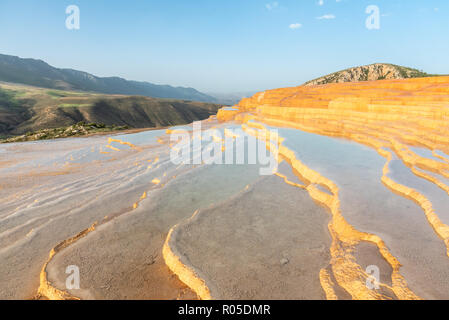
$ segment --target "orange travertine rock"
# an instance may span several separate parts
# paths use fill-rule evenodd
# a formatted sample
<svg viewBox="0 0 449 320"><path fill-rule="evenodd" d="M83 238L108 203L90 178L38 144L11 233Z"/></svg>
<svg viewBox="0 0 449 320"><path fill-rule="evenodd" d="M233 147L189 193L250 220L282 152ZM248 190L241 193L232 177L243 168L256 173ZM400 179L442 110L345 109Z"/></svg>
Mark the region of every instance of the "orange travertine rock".
<svg viewBox="0 0 449 320"><path fill-rule="evenodd" d="M368 276L358 263L353 253L356 245L362 242L368 242L376 246L379 252L392 268L391 285L380 283L381 288L391 290L398 299L420 299L409 287L400 271L401 264L389 249L380 236L357 230L345 218L340 205L339 186L320 173L306 166L296 154L285 146L282 139L278 139L276 145L270 141L264 124L297 128L301 130L331 136L343 137L370 146L386 159L381 178L382 183L391 190L403 196L414 200L422 209L429 223L435 232L444 242L449 256L449 227L440 220L426 196L411 188L398 183L389 176L389 164L395 154L410 168L414 174L430 181L449 194L449 186L437 177L425 172L429 171L449 179L449 159L436 151L449 152L449 77L428 78L332 84L279 89L262 92L241 101L238 108L224 108L219 111L217 119L221 121L235 120L243 123L242 128L248 133L267 139L267 149L278 149L280 156L292 166L302 184L290 182L286 176L278 175L287 183L307 191L311 198L328 208L331 215L328 229L332 239L330 268L319 270L321 285L328 299L338 299L334 289L337 285L344 289L354 299L390 299L381 291L367 289L365 282ZM213 297L204 277L188 265L172 245L177 234L178 224L170 230L162 250L164 261L171 271L175 274L202 299L209 299ZM67 292L54 288L47 278L47 261L42 269L39 294L54 299L64 299L73 298ZM95 229L95 225L56 246L51 252L48 261L59 251ZM421 157L408 146L421 146L431 150L435 157L444 161ZM135 146L119 140L110 139L109 143L114 142ZM152 184L161 184L160 179L154 178ZM318 186L325 187L329 192L322 191ZM135 202L134 208L138 208L139 202ZM145 192L140 199L148 197ZM225 135L232 136L228 130ZM190 219L196 218L197 212Z"/></svg>
<svg viewBox="0 0 449 320"><path fill-rule="evenodd" d="M302 129L308 128L308 131L329 135L350 137L355 134L371 134L380 139L392 138L398 142L409 145L420 146L449 153L449 76L399 80L389 80L352 83L344 83L276 89L258 93L252 97L243 99L239 104L239 109L233 110L220 111L218 119L224 121L235 119L247 123L249 112L252 119L263 120L274 120L296 126L301 125ZM421 162L417 167L425 165ZM430 167L437 165L433 163Z"/></svg>
<svg viewBox="0 0 449 320"><path fill-rule="evenodd" d="M352 83L340 83L312 86L304 86L271 90L259 93L250 98L243 99L239 104L240 114L234 118L241 121L257 120L270 124L293 127L306 131L332 136L344 137L373 147L389 161L391 156L383 148L390 149L417 175L435 184L449 194L449 186L436 178L418 170L428 170L449 179L449 161L436 153L437 149L449 155L449 76L400 80L389 80ZM384 176L383 183L396 192L410 197L422 207L435 231L444 241L449 252L449 227L441 223L434 213L427 199L413 190L406 190L402 187L393 183ZM442 162L420 156L412 151L408 146L424 147L432 151L434 155L444 161Z"/></svg>
<svg viewBox="0 0 449 320"><path fill-rule="evenodd" d="M220 121L227 121L233 119L236 114L240 112L239 111L238 109L233 110L223 108L219 110L217 114L217 119Z"/></svg>
<svg viewBox="0 0 449 320"><path fill-rule="evenodd" d="M255 129L265 131L260 123L282 127L290 127L318 134L346 138L371 147L387 160L381 180L383 184L394 192L413 200L421 207L430 225L445 244L449 255L449 227L442 222L432 208L432 203L422 194L389 178L389 165L393 153L398 157L411 169L414 174L430 181L449 194L449 186L434 176L422 172L429 171L449 179L449 161L437 151L449 154L449 77L430 77L404 80L389 80L352 83L340 83L269 90L244 99L239 104L239 109L232 113L224 112L217 118L222 121L234 120L244 123L243 128L249 133L257 135ZM346 222L339 209L338 187L331 181L303 165L293 152L284 146L281 141L278 146L280 155L289 162L300 175L311 197L327 206L331 210L332 218L329 227L333 240L331 269L339 285L344 288L356 299L380 299L385 298L380 294L367 291L360 279L364 278L353 258L350 250L342 250L345 246L349 248L361 241L367 241L376 244L380 252L393 268L391 289L399 299L419 299L408 287L399 270L401 265L389 251L379 237L356 230ZM323 269L319 275L328 299L335 297L328 271ZM432 151L433 155L443 161L423 157L413 152L409 146L423 147ZM316 184L326 185L333 194L329 195L315 188Z"/></svg>

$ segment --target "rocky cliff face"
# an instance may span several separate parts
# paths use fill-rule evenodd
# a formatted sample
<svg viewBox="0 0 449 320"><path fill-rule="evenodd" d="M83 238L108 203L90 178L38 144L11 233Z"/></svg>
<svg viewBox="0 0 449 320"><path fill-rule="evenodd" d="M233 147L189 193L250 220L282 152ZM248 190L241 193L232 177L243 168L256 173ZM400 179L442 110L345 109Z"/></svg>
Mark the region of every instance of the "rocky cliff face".
<svg viewBox="0 0 449 320"><path fill-rule="evenodd" d="M326 84L331 83L355 82L394 79L402 79L423 77L427 77L431 75L415 69L389 64L376 63L374 64L352 68L330 74L308 82L305 85L309 86Z"/></svg>

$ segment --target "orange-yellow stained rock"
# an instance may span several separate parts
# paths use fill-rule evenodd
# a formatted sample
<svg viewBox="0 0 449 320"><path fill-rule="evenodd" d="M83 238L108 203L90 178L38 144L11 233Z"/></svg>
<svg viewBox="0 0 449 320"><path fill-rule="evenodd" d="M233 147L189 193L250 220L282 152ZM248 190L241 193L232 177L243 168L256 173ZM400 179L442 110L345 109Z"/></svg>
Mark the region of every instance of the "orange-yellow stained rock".
<svg viewBox="0 0 449 320"><path fill-rule="evenodd" d="M243 123L242 127L248 133L260 137L260 131L264 131L262 123L270 125L296 128L301 130L329 136L344 137L372 147L387 159L381 181L395 192L412 199L421 206L429 223L445 243L449 253L449 226L442 223L432 208L431 202L417 191L397 183L388 177L388 165L391 160L391 150L409 166L413 173L433 183L448 193L449 187L437 178L423 171L431 171L444 177L449 177L449 164L443 156L434 154L437 149L449 155L449 104L449 77L436 77L419 79L378 81L358 83L345 83L306 87L285 88L262 92L241 101L238 109L229 117L223 115L223 120L235 120ZM329 208L332 214L329 230L333 239L331 269L336 282L356 299L387 299L379 292L368 290L362 280L367 277L352 255L352 247L363 240L376 244L381 254L393 269L391 289L399 299L419 299L408 287L400 272L400 263L389 251L383 242L378 236L357 231L343 219L340 209L337 186L331 181L303 165L295 156L294 152L286 148L280 140L279 154L290 163L300 177L311 197ZM408 146L417 146L429 149L441 162L414 154ZM320 280L328 298L333 298L327 270L320 272ZM331 194L320 191L315 185L326 186ZM290 182L280 175L288 183Z"/></svg>
<svg viewBox="0 0 449 320"><path fill-rule="evenodd" d="M187 265L183 263L181 259L181 255L175 251L170 245L171 241L175 241L176 237L177 229L178 225L175 225L169 232L163 247L163 257L166 264L171 271L178 276L179 279L197 294L200 299L205 300L211 300L212 298L211 293L204 280L191 268ZM198 209L188 221L187 222L195 218L198 213Z"/></svg>

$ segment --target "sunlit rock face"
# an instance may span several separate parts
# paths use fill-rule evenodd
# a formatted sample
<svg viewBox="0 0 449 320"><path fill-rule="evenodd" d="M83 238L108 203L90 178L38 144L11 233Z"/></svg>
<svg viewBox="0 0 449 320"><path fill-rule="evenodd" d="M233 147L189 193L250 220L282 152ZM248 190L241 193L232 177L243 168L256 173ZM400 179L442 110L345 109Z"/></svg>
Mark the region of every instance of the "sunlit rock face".
<svg viewBox="0 0 449 320"><path fill-rule="evenodd" d="M333 73L307 82L305 85L309 86L326 84L331 83L355 82L362 81L391 80L394 79L403 79L425 77L430 76L430 75L418 70L391 64L381 63L375 63L370 65L355 67Z"/></svg>
<svg viewBox="0 0 449 320"><path fill-rule="evenodd" d="M235 115L239 113L239 108L237 107L226 107L219 109L219 110L217 114L217 119L220 121L227 121L233 119Z"/></svg>

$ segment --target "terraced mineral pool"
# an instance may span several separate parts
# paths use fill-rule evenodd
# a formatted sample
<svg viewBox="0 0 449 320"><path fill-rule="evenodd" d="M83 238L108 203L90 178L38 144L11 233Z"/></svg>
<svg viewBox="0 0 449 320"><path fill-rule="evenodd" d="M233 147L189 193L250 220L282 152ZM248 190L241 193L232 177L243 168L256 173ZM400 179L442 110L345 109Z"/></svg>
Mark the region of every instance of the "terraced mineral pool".
<svg viewBox="0 0 449 320"><path fill-rule="evenodd" d="M204 298L242 299L409 298L449 298L449 268L445 245L435 232L421 207L411 200L395 193L382 183L383 169L387 160L372 149L356 143L285 128L275 128L284 139L281 146L293 151L293 159L283 155L275 175L260 176L261 164L248 164L248 139L243 142L246 164L238 165L174 164L169 156L177 147L164 129L130 134L12 144L0 147L0 284L0 298L6 299L34 297L100 299L183 299ZM388 178L415 189L428 197L441 220L447 223L447 194L434 184L415 175L395 156L389 166ZM202 122L203 129L216 129L213 136L192 137L190 144L205 153L209 148L227 151L222 139L241 126L234 123L220 124L211 120ZM80 268L81 286L79 290L66 288L66 267L74 264ZM366 269L373 265L379 268L381 287L372 291L365 288ZM192 126L178 126L170 130L185 130L192 134ZM428 151L419 150L423 156L430 157ZM264 141L259 147L266 151Z"/></svg>
<svg viewBox="0 0 449 320"><path fill-rule="evenodd" d="M341 139L327 137L292 129L276 128L285 140L283 144L294 151L297 157L307 166L331 180L338 186L342 216L357 230L380 236L394 255L402 265L400 272L405 278L411 290L423 298L449 298L449 261L444 243L433 230L421 207L411 200L394 193L381 182L382 170L387 160L372 149L359 144ZM437 212L443 220L447 219L448 197L443 191L431 183L415 176L397 160L390 164L392 171L391 178L398 182L421 190L428 195ZM367 257L362 259L369 265L376 265L376 255L371 255L372 261Z"/></svg>

